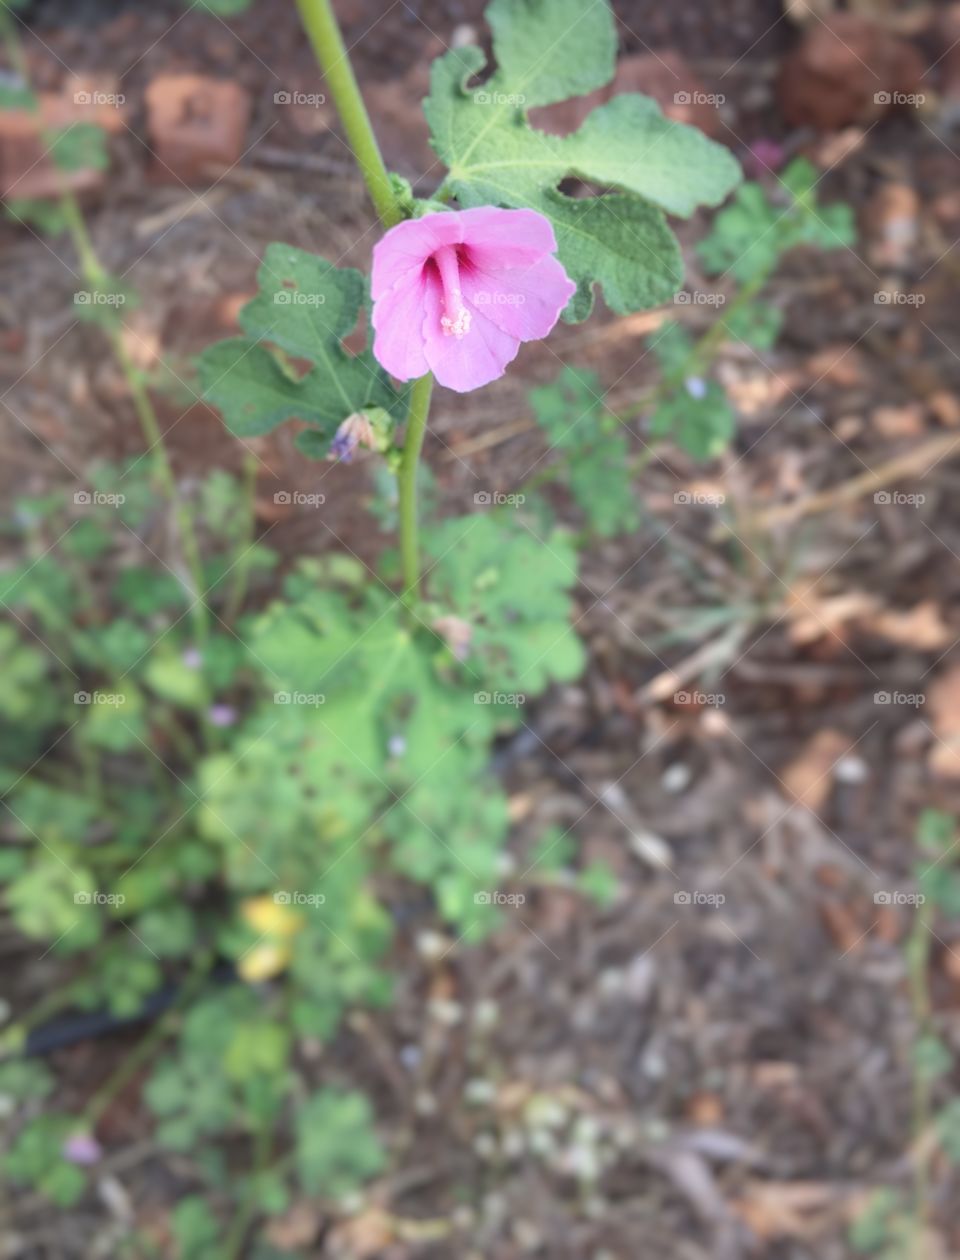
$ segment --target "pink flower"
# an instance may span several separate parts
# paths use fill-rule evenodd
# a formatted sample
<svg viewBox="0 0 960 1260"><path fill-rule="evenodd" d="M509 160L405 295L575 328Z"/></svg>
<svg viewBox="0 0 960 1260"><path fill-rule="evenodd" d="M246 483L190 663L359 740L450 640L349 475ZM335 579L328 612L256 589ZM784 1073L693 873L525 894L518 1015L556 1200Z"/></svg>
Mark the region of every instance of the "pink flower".
<svg viewBox="0 0 960 1260"><path fill-rule="evenodd" d="M459 212L439 212L401 223L389 230L374 248L372 277L374 356L398 380L411 380L432 371L438 383L459 392L471 391L499 377L517 354L520 342L542 338L550 332L576 287L553 254L558 245L548 219L531 210L483 207Z"/></svg>

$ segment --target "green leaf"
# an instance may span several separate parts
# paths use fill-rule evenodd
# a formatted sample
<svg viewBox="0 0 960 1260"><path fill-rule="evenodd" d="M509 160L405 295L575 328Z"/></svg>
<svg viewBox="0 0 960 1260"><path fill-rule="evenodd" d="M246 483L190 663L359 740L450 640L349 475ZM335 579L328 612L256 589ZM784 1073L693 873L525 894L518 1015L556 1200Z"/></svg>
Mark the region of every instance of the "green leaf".
<svg viewBox="0 0 960 1260"><path fill-rule="evenodd" d="M508 693L539 694L552 680L567 681L578 676L583 664L583 647L570 623L571 603L569 592L577 577L577 554L568 536L558 531L544 540L491 515L450 519L433 528L427 546L437 562L427 575L428 589L444 614L455 614L474 628L467 666L482 677L487 687ZM511 717L510 706L501 705L503 717Z"/></svg>
<svg viewBox="0 0 960 1260"><path fill-rule="evenodd" d="M782 255L799 245L806 244L827 250L852 245L856 239L855 220L851 206L840 203L825 207L817 203L815 187L821 176L806 159L796 159L784 172L772 197L760 183L748 182L739 189L732 203L717 215L711 232L696 247L707 274L727 272L740 282L761 282L776 267Z"/></svg>
<svg viewBox="0 0 960 1260"><path fill-rule="evenodd" d="M213 1214L205 1200L196 1194L178 1202L171 1215L171 1222L178 1247L180 1260L211 1260L216 1254L216 1248L224 1233L223 1227Z"/></svg>
<svg viewBox="0 0 960 1260"><path fill-rule="evenodd" d="M386 1164L386 1157L374 1130L371 1107L365 1096L357 1092L341 1092L325 1088L311 1097L298 1109L296 1117L296 1157L298 1174L307 1193L319 1193L329 1200L342 1198L379 1173Z"/></svg>
<svg viewBox="0 0 960 1260"><path fill-rule="evenodd" d="M77 1124L71 1117L60 1115L42 1115L33 1120L20 1132L2 1162L2 1166L13 1181L36 1188L58 1206L66 1207L76 1203L86 1189L87 1177L81 1169L65 1160L61 1152L62 1145Z"/></svg>
<svg viewBox="0 0 960 1260"><path fill-rule="evenodd" d="M621 314L668 300L683 279L679 252L662 212L688 216L699 204L718 205L739 179L739 167L729 152L694 129L666 119L653 99L634 94L621 95L594 110L576 134L557 138L530 127L526 110L599 89L613 78L616 38L613 17L606 0L584 6L581 0L493 0L487 11L497 68L480 88L466 86L485 66L485 55L475 46L451 51L433 64L430 95L424 104L434 149L450 169L445 185L465 208L491 204L535 209L550 218L557 236L560 260L579 287L564 317L582 321L592 309L594 283L600 283L610 307ZM571 176L619 193L576 199L560 194L559 185Z"/></svg>
<svg viewBox="0 0 960 1260"><path fill-rule="evenodd" d="M87 169L104 170L109 164L106 131L95 123L75 123L54 137L50 150L51 157L58 167L68 173Z"/></svg>
<svg viewBox="0 0 960 1260"><path fill-rule="evenodd" d="M355 327L364 296L364 278L354 269L338 269L325 260L286 244L270 244L258 274L260 293L241 310L240 323L250 339L236 338L212 345L200 356L199 373L204 396L221 408L228 426L238 437L264 434L286 419L297 418L321 430L329 438L344 419L363 408L380 407L391 413L400 406L400 397L368 349L356 355L347 354L340 341ZM313 365L300 376L288 361L266 348L268 343Z"/></svg>
<svg viewBox="0 0 960 1260"><path fill-rule="evenodd" d="M728 447L736 432L736 416L723 389L717 382L692 378L671 391L656 408L650 420L651 433L655 436L671 438L695 460L704 461L716 458Z"/></svg>

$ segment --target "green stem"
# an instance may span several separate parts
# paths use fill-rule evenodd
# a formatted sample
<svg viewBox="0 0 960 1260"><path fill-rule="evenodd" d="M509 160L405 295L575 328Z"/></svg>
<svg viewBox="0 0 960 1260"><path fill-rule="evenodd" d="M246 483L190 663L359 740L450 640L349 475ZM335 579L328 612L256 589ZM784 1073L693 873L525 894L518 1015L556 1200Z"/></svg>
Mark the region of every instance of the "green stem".
<svg viewBox="0 0 960 1260"><path fill-rule="evenodd" d="M203 596L203 572L199 547L188 509L180 497L154 407L117 328L109 327L107 331L111 344L128 384L143 434L151 453L154 476L174 510L193 587L191 609L199 638L204 641L207 631L207 611ZM94 248L78 199L61 176L58 198L60 207L78 258L85 281L95 291L109 277ZM0 32L13 68L26 86L30 86L29 68L14 21L7 10L0 6ZM40 138L48 151L52 151L55 135L41 123L39 105L35 103L33 108L38 117Z"/></svg>
<svg viewBox="0 0 960 1260"><path fill-rule="evenodd" d="M296 0L301 19L342 121L352 151L362 173L377 213L384 227L394 226L405 216L388 173L345 46L330 0ZM398 479L400 533L403 579L403 600L409 609L416 601L419 582L417 499L417 472L434 380L428 374L414 382L410 396L405 439Z"/></svg>
<svg viewBox="0 0 960 1260"><path fill-rule="evenodd" d="M417 489L419 463L433 388L433 377L430 373L414 381L410 397L402 459L398 476L400 537L403 583L403 599L409 608L417 601L420 574L418 536Z"/></svg>
<svg viewBox="0 0 960 1260"><path fill-rule="evenodd" d="M353 153L362 173L378 215L386 228L399 222L403 216L370 121L330 0L297 0L297 5L303 24L336 106Z"/></svg>

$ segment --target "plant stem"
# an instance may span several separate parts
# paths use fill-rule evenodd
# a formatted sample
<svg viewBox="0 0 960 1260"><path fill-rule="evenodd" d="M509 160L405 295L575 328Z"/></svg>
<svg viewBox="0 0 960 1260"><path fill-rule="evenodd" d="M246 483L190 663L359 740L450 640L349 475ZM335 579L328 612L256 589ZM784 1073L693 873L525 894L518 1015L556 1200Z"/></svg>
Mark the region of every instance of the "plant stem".
<svg viewBox="0 0 960 1260"><path fill-rule="evenodd" d="M403 218L403 211L388 173L345 46L330 0L296 0L300 16L344 126L350 146L366 183L377 213L384 227L390 228ZM417 497L417 473L433 386L433 376L428 374L413 383L408 410L405 439L398 481L400 534L403 580L403 600L409 609L416 602L419 580Z"/></svg>
<svg viewBox="0 0 960 1260"><path fill-rule="evenodd" d="M203 596L203 572L199 547L188 509L180 497L155 410L136 367L131 360L119 329L109 324L106 331L130 390L136 412L151 455L155 479L165 494L175 514L193 589L191 610L199 638L204 641L207 631L207 611ZM85 281L95 291L109 278L98 256L90 236L79 202L57 168L60 186L58 194L59 205L78 258ZM29 68L14 20L6 9L0 7L0 32L12 66L26 87L30 85ZM55 136L43 123L40 105L35 100L33 108L38 120L39 135L48 152L52 152Z"/></svg>
<svg viewBox="0 0 960 1260"><path fill-rule="evenodd" d="M301 19L342 121L351 149L363 175L378 215L386 228L400 222L402 214L364 103L330 0L296 0Z"/></svg>
<svg viewBox="0 0 960 1260"><path fill-rule="evenodd" d="M400 471L398 475L400 537L403 581L403 599L409 608L416 602L420 576L418 534L417 490L418 468L433 388L433 376L428 374L415 381L411 391Z"/></svg>

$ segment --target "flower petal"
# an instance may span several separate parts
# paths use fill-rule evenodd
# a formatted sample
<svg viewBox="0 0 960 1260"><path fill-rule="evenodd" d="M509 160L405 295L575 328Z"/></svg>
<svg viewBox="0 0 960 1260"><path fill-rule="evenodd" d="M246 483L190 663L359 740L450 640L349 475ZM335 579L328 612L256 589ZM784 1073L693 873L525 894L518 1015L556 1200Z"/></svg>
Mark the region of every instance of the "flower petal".
<svg viewBox="0 0 960 1260"><path fill-rule="evenodd" d="M438 383L457 392L468 392L502 376L508 363L515 359L520 342L491 323L482 312L471 310L470 330L462 337L447 334L440 323L443 310L440 286L428 286L426 292L426 314L422 325L426 360Z"/></svg>
<svg viewBox="0 0 960 1260"><path fill-rule="evenodd" d="M546 217L531 209L502 209L494 207L479 207L461 212L456 216L463 221L462 241L468 248L469 255L482 267L493 266L499 268L531 265L545 255L554 253L557 249L557 243L551 223Z"/></svg>
<svg viewBox="0 0 960 1260"><path fill-rule="evenodd" d="M371 279L371 295L375 301L401 279L422 267L428 258L444 245L461 244L463 228L461 221L464 215L453 212L438 212L419 219L407 220L391 228L374 246Z"/></svg>
<svg viewBox="0 0 960 1260"><path fill-rule="evenodd" d="M521 341L543 338L553 329L561 312L577 288L557 259L547 255L531 266L502 269L484 269L475 264L464 267L461 272L461 284L464 298L471 308L478 311L500 329Z"/></svg>
<svg viewBox="0 0 960 1260"><path fill-rule="evenodd" d="M424 353L423 324L427 290L431 282L423 272L403 276L376 300L373 307L372 324L374 331L373 353L378 362L394 377L402 381L410 380L426 374L429 369Z"/></svg>

